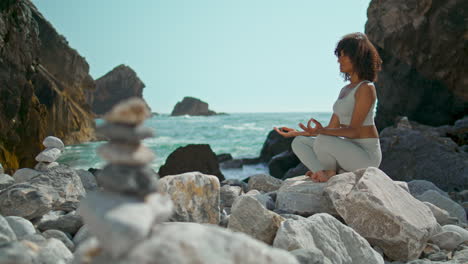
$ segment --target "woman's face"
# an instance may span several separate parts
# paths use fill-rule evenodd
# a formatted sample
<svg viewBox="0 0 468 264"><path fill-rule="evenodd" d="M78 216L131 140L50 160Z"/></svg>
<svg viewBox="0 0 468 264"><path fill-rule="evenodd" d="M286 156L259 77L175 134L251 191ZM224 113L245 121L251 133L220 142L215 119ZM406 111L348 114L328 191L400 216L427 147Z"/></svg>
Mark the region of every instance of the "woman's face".
<svg viewBox="0 0 468 264"><path fill-rule="evenodd" d="M338 58L338 62L340 65L340 72L351 74L353 71L353 67L350 59L349 56L345 55L343 51L343 50L340 51L340 55Z"/></svg>

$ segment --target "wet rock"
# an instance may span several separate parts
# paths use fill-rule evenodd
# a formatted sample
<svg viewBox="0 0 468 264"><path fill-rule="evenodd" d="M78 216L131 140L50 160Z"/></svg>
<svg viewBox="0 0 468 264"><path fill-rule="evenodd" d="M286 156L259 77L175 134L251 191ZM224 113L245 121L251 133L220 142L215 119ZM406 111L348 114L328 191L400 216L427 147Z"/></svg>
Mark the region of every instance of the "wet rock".
<svg viewBox="0 0 468 264"><path fill-rule="evenodd" d="M191 144L184 147L180 147L170 154L166 160L166 162L159 170L158 174L162 177L169 175L175 175L190 172L198 171L204 174L217 176L220 182L224 180L224 177L219 168L219 165L215 153L212 151L210 146L206 144Z"/></svg>
<svg viewBox="0 0 468 264"><path fill-rule="evenodd" d="M209 107L207 103L200 100L196 98L190 97L184 97L182 101L177 103L174 108L171 114L171 116L191 115L192 116L205 116L216 115L216 112L209 110Z"/></svg>

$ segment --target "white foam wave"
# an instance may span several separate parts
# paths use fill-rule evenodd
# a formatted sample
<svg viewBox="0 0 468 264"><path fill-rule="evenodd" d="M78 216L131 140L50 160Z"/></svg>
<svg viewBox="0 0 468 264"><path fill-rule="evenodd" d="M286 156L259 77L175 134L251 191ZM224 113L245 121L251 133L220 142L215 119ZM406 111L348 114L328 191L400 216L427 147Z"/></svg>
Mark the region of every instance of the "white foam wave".
<svg viewBox="0 0 468 264"><path fill-rule="evenodd" d="M245 123L237 126L231 125L224 125L221 127L225 129L238 130L247 130L264 131L265 129L266 128L256 126L255 123Z"/></svg>

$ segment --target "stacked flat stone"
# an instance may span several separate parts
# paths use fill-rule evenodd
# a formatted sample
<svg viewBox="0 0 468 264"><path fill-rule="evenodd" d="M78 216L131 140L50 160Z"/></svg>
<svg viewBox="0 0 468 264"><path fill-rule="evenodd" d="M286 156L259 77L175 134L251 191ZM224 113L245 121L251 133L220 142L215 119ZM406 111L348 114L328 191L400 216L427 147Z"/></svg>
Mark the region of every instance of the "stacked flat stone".
<svg viewBox="0 0 468 264"><path fill-rule="evenodd" d="M128 253L134 246L148 238L154 224L166 221L172 212L173 206L169 196L156 193L157 175L148 164L156 157L151 150L141 144L141 140L154 136L152 130L142 126L143 121L151 115L145 102L137 98L132 98L115 106L104 118L107 122L96 129L98 133L111 140L99 147L98 154L108 163L98 175L97 180L103 190L88 193L87 197L81 202L78 212L82 217L90 233L94 234L99 242L100 252L98 259L115 260ZM94 263L95 259L81 260L76 259L75 263Z"/></svg>
<svg viewBox="0 0 468 264"><path fill-rule="evenodd" d="M64 148L64 144L59 138L51 136L44 138L43 145L47 148L38 154L35 158L38 163L35 167L36 170L41 171L46 171L51 168L60 165L56 161L61 155Z"/></svg>

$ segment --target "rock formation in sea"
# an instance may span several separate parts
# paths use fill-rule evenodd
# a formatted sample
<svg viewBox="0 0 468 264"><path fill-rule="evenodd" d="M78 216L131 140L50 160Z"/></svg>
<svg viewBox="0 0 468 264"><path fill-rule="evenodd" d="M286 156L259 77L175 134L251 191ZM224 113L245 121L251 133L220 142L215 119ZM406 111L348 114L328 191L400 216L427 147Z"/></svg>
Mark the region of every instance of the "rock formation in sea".
<svg viewBox="0 0 468 264"><path fill-rule="evenodd" d="M87 99L95 114L101 115L111 110L112 107L122 101L134 97L143 98L142 94L145 84L140 80L135 71L128 66L124 65L119 65L109 72L95 81L96 87L94 93L87 95Z"/></svg>
<svg viewBox="0 0 468 264"><path fill-rule="evenodd" d="M397 116L406 116L410 119L426 125L436 126L450 124L468 114L467 69L467 55L466 51L467 41L466 25L467 9L465 0L427 0L423 1L415 0L372 0L367 11L368 16L365 31L371 41L376 45L383 61L383 69L376 84L378 96L376 123L380 130L393 124Z"/></svg>
<svg viewBox="0 0 468 264"><path fill-rule="evenodd" d="M65 144L72 144L91 140L94 136L94 117L85 99L85 92L93 90L95 86L93 80L89 74L89 66L85 59L79 55L77 51L71 48L65 38L57 33L53 26L44 18L31 1L26 0L10 1L1 1L0 8L0 160L8 173L21 167L33 167L35 163L34 156L43 149L42 140L49 135L54 135L62 139Z"/></svg>
<svg viewBox="0 0 468 264"><path fill-rule="evenodd" d="M171 116L189 115L194 116L205 116L216 115L217 113L211 110L209 110L209 107L207 103L202 101L199 99L191 97L184 97L182 101L177 103L174 108L171 114Z"/></svg>

